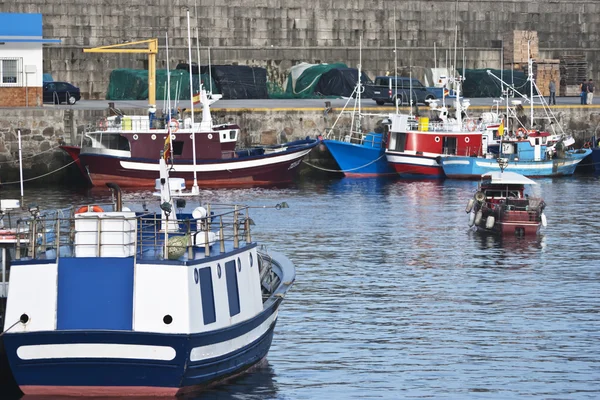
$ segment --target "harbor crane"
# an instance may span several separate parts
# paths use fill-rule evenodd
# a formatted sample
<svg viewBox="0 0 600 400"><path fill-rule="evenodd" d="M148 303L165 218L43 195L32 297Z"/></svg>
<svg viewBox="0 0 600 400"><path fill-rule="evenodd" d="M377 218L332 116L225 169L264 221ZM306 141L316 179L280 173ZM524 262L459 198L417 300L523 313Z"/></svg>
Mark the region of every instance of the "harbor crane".
<svg viewBox="0 0 600 400"><path fill-rule="evenodd" d="M112 45L103 46L92 48L84 48L82 52L91 53L125 53L148 54L148 100L150 108L156 108L156 55L158 52L158 39L154 38L145 40L135 41ZM141 44L148 44L148 48L123 48L130 46L139 45Z"/></svg>

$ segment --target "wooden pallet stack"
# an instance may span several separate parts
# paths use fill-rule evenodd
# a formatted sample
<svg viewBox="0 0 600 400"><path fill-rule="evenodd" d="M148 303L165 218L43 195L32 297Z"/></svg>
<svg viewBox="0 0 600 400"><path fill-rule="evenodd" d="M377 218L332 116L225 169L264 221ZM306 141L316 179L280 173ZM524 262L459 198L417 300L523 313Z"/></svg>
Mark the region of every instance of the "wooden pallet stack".
<svg viewBox="0 0 600 400"><path fill-rule="evenodd" d="M588 64L585 55L581 54L577 55L563 55L560 59L560 72L561 76L559 96L580 96L580 85L584 80L587 81L589 79L588 74Z"/></svg>
<svg viewBox="0 0 600 400"><path fill-rule="evenodd" d="M560 60L556 59L545 59L537 61L533 64L533 70L536 84L541 95L548 96L550 92L549 87L550 82L554 81L558 96L559 94L559 88L561 80L560 65Z"/></svg>
<svg viewBox="0 0 600 400"><path fill-rule="evenodd" d="M516 30L505 33L503 43L504 64L508 66L514 66L515 69L521 69L523 65L526 67L530 55L534 60L538 58L539 54L538 38L537 31L521 31Z"/></svg>

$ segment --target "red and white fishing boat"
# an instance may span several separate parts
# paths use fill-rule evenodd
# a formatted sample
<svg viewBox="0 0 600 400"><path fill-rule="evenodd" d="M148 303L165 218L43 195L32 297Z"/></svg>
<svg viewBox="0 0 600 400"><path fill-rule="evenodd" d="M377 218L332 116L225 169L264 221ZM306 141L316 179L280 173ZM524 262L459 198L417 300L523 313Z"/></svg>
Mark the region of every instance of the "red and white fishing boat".
<svg viewBox="0 0 600 400"><path fill-rule="evenodd" d="M466 117L466 113L470 104L469 100L460 100L460 78L449 80L455 83L456 98L454 104L455 116L451 117L449 110L445 102L445 94L442 99L442 105L438 106L437 100L429 101L430 114L436 116L432 119L424 116L418 118L410 115L396 113L389 116L389 135L386 152L387 161L401 177L410 178L441 178L445 176L439 161L441 157L452 155L462 155L471 156L482 154L482 133L488 130L497 130L500 125L497 114L485 113L480 120L476 120Z"/></svg>
<svg viewBox="0 0 600 400"><path fill-rule="evenodd" d="M547 226L547 221L544 212L546 205L542 199L524 195L525 185L536 185L536 182L518 173L502 171L495 171L483 174L477 191L472 199L468 202L465 210L469 215L469 225L480 231L498 234L504 236L521 236L538 234L541 226Z"/></svg>
<svg viewBox="0 0 600 400"><path fill-rule="evenodd" d="M166 116L162 119L156 118L152 112L141 116L112 116L102 120L98 130L85 134L86 139L78 154L73 146L64 148L75 160L79 160L82 170L92 185L103 185L111 181L123 187L153 187L159 168L156 155L162 148L172 163L171 176L183 179L192 186L216 187L265 186L292 182L297 174L302 159L319 143L318 139L305 139L272 146L253 147L246 149L235 149L240 135L240 126L233 124L214 125L210 113L210 104L219 99L216 95L209 99L206 91L201 90L201 98L203 110L201 123L194 123L192 118L170 119Z"/></svg>

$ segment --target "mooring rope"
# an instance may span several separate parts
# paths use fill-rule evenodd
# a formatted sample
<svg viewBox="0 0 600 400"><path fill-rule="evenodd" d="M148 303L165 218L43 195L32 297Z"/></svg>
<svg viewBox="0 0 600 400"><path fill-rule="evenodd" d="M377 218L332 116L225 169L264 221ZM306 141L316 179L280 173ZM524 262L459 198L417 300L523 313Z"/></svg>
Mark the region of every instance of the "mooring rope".
<svg viewBox="0 0 600 400"><path fill-rule="evenodd" d="M24 179L23 182L27 182L39 179L57 172L65 168L66 168L74 163L80 159L77 159L59 168L42 175L35 177L27 179ZM3 185L17 184L21 182L20 179L19 181L7 182L2 182Z"/></svg>
<svg viewBox="0 0 600 400"><path fill-rule="evenodd" d="M307 161L303 160L304 163L316 169L318 169L327 172L351 172L368 166L378 161L383 157L386 155L384 154L382 155L376 159L368 163L358 167L350 169L344 170L335 170L323 168L307 162Z"/></svg>
<svg viewBox="0 0 600 400"><path fill-rule="evenodd" d="M4 330L4 332L0 333L0 337L1 337L11 329L19 323L23 322L20 319L17 321L8 328L9 329Z"/></svg>

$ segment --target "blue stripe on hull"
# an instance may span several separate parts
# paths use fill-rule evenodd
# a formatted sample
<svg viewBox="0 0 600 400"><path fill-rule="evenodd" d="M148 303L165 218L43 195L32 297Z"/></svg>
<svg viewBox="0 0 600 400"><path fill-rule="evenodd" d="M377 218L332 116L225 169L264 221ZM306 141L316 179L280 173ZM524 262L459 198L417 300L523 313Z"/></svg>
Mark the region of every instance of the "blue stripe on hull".
<svg viewBox="0 0 600 400"><path fill-rule="evenodd" d="M390 167L387 161L384 148L372 147L365 146L334 140L324 140L323 142L327 147L332 156L338 164L342 172L348 175L368 175L372 176L383 175L394 175L395 171Z"/></svg>
<svg viewBox="0 0 600 400"><path fill-rule="evenodd" d="M470 157L446 157L442 159L442 164L444 172L449 178L463 178L478 179L483 174L494 171L499 171L500 167L498 163L495 159L485 159ZM514 172L529 177L551 177L572 175L578 163L567 165L563 165L563 160L555 160L545 161L528 161L510 162L504 171ZM582 157L574 157L568 161L577 160L581 161Z"/></svg>
<svg viewBox="0 0 600 400"><path fill-rule="evenodd" d="M232 327L211 332L189 335L164 334L116 331L75 331L41 332L8 334L4 336L8 358L16 380L19 386L46 386L55 388L63 386L92 387L147 387L187 389L191 390L196 386L201 387L240 372L252 366L266 356L272 340L275 320L264 334L252 343L225 355L207 360L190 362L190 353L193 348L222 342L241 336L257 327L271 316L277 309L282 299L275 299L267 309L254 318ZM165 346L173 347L176 351L176 357L171 361L123 359L83 359L79 358L63 359L21 360L15 353L20 346L47 344L68 344L70 343L108 343Z"/></svg>

